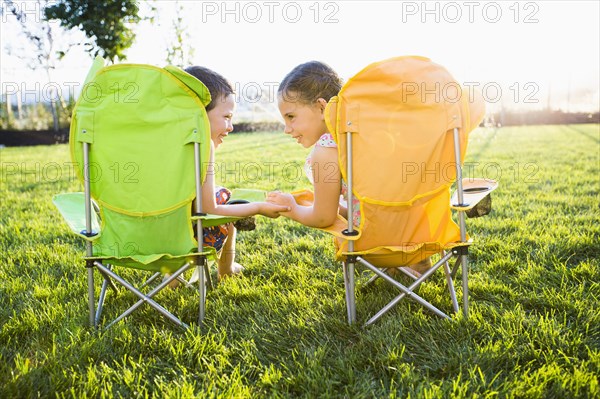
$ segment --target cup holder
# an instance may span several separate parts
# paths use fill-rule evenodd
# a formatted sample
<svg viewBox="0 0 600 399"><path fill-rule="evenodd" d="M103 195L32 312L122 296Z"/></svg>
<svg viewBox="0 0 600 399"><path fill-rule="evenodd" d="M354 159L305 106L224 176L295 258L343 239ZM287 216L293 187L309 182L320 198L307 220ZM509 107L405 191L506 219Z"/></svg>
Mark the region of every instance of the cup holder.
<svg viewBox="0 0 600 399"><path fill-rule="evenodd" d="M482 193L486 192L490 190L488 187L470 187L468 188L464 188L463 190L465 193L474 194Z"/></svg>
<svg viewBox="0 0 600 399"><path fill-rule="evenodd" d="M228 200L227 205L247 204L250 203L249 201L241 199L237 199L229 201Z"/></svg>

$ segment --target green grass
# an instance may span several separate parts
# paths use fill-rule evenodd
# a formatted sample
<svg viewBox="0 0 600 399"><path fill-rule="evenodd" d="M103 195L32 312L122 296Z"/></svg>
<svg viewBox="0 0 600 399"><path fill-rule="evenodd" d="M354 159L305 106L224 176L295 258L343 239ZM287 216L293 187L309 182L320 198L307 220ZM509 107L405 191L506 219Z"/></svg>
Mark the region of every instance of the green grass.
<svg viewBox="0 0 600 399"><path fill-rule="evenodd" d="M87 328L86 272L82 263L83 243L69 232L50 202L54 193L82 190L69 167L68 149L66 145L0 149L2 170L0 196L0 398L27 397L234 397L239 398L336 397L359 398L389 397L434 398L600 398L600 253L599 166L600 136L599 125L502 128L496 131L481 129L472 134L467 160L472 175L499 179L500 186L493 196L494 211L486 217L466 221L474 240L470 277L471 318L444 321L405 300L375 325L363 329L359 324L396 293L382 283L357 294L359 325L347 326L340 264L334 263L331 238L287 220L258 218L258 229L239 234L239 261L247 267L243 277L227 280L208 295L206 325L184 332L145 307L103 334ZM232 135L217 153L221 180L225 186L289 190L309 187L300 170L307 152L279 133ZM197 318L196 292L183 289L160 293L160 301L189 322ZM432 281L418 290L443 310L450 311L441 272ZM113 317L133 300L123 292L105 311Z"/></svg>

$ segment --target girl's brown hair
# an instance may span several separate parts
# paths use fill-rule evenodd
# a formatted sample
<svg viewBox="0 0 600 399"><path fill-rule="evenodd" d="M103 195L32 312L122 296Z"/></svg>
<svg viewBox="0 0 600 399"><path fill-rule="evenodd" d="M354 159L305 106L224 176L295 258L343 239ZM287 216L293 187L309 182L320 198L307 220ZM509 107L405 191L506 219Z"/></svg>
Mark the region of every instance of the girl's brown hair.
<svg viewBox="0 0 600 399"><path fill-rule="evenodd" d="M337 95L342 86L342 80L330 66L324 63L317 61L311 61L299 65L285 76L278 89L278 95L287 101L293 102L298 101L305 104L310 104L321 98L329 101L332 97Z"/></svg>

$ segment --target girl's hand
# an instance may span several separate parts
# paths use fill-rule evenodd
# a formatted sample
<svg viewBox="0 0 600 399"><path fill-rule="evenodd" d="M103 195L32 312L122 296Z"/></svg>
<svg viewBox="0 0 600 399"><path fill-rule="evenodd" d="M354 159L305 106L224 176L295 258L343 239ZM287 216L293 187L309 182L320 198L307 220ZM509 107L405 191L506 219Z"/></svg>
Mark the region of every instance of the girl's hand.
<svg viewBox="0 0 600 399"><path fill-rule="evenodd" d="M291 194L278 191L275 191L267 193L266 200L269 203L281 205L286 206L291 210L297 205L295 199Z"/></svg>
<svg viewBox="0 0 600 399"><path fill-rule="evenodd" d="M289 212L292 209L289 206L281 204L272 203L267 201L259 204L259 213L264 216L271 218L277 218L283 213Z"/></svg>

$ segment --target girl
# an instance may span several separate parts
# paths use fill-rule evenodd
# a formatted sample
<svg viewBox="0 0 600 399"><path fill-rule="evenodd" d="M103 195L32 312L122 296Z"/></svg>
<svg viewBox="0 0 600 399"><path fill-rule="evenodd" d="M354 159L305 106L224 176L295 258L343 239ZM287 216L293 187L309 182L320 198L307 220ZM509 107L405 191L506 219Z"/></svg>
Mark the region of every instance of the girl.
<svg viewBox="0 0 600 399"><path fill-rule="evenodd" d="M328 101L339 92L342 86L342 81L332 68L322 62L312 61L297 66L285 77L278 89L278 106L285 123L285 132L306 148L314 147L305 162L305 171L314 188L314 202L312 206L302 206L297 204L290 193L272 192L267 195L267 202L288 206L292 210L281 214L307 226L321 228L333 225L338 213L347 218L347 209L339 197L348 198L347 187L342 179L338 163L337 146L332 136L327 130L324 113ZM353 198L353 224L360 226L360 207L357 199ZM410 270L422 273L432 265L428 259L412 266Z"/></svg>

